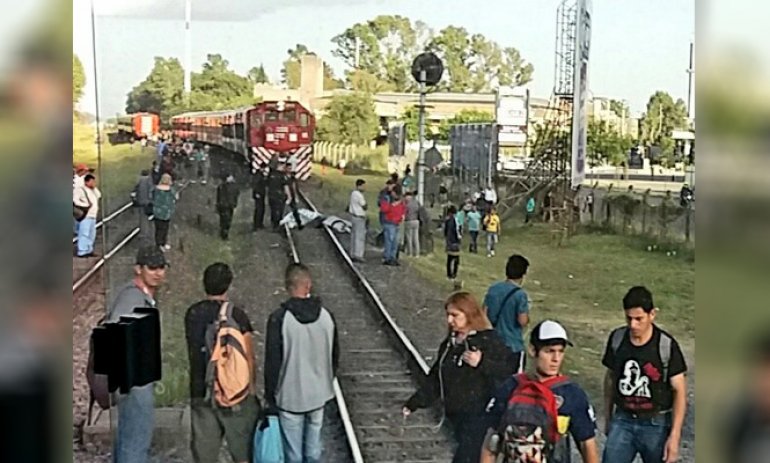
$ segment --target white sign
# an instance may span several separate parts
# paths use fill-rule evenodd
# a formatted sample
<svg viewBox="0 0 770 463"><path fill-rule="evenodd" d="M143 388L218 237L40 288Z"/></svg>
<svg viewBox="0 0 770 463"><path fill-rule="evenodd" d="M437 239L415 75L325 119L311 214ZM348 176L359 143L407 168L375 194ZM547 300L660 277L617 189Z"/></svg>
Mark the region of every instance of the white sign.
<svg viewBox="0 0 770 463"><path fill-rule="evenodd" d="M528 92L525 88L519 87L501 87L497 89L496 108L496 122L499 127L499 135L498 140L501 146L522 146L526 144L527 140L528 116Z"/></svg>
<svg viewBox="0 0 770 463"><path fill-rule="evenodd" d="M588 118L587 114L588 64L590 51L591 29L591 0L578 0L576 33L575 62L573 89L572 153L571 185L573 189L582 184L585 177L587 135Z"/></svg>

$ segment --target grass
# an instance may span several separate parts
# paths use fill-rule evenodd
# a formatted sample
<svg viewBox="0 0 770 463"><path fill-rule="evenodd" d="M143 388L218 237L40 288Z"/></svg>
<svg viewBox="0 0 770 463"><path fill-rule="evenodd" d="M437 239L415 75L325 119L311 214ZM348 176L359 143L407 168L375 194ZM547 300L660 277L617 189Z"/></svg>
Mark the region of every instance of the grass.
<svg viewBox="0 0 770 463"><path fill-rule="evenodd" d="M601 398L601 385L604 369L600 362L609 331L624 322L620 301L628 288L635 285L645 285L653 291L656 304L661 309L657 322L679 341L689 358L694 360L695 336L695 262L685 254L670 258L663 252L647 252L647 242L639 238L594 232L573 236L562 248L551 245L550 229L544 223L524 228L519 221L503 224L503 233L494 258L487 258L484 252L485 240L480 236L481 254L462 253L459 275L468 290L482 299L490 283L504 278L505 260L513 253L523 254L530 260L531 266L524 284L532 302L531 313L534 322L547 318L556 319L565 325L577 346L569 352L564 370L582 384L595 399ZM321 190L313 196L322 210L343 211L356 177L343 175L337 170L328 170L322 176L319 168L314 173L323 183ZM408 261L428 280L445 287L445 253L438 251L432 255ZM369 216L373 218L377 215L376 194L386 180L385 174L363 176L369 188L365 195L370 205ZM464 237L463 245L466 250L469 237ZM436 249L443 249L438 239Z"/></svg>
<svg viewBox="0 0 770 463"><path fill-rule="evenodd" d="M105 199L108 213L129 200L128 194L135 184L142 169L151 167L155 149L147 148L143 154L138 143L132 149L130 144L121 144L115 145L105 142L102 146L102 161L101 172L96 171L98 185ZM98 168L98 156L95 131L92 127L78 122L73 122L73 164L84 163L94 169ZM103 133L104 139L108 138Z"/></svg>

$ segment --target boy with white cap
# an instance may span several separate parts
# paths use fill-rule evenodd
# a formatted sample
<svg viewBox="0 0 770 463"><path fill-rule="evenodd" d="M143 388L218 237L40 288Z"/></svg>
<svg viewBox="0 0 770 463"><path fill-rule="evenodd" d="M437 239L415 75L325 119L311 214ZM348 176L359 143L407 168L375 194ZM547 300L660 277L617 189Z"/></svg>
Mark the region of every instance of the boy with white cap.
<svg viewBox="0 0 770 463"><path fill-rule="evenodd" d="M558 322L546 320L533 327L527 352L534 359L535 373L527 376L515 375L504 382L487 406L487 412L489 417L487 438L481 452L481 463L492 463L497 461L497 454L504 453L504 462L545 463L569 463L571 459L569 432L577 444L583 463L598 463L599 459L595 436L596 428L594 411L584 390L560 372L567 345L572 346L565 329ZM516 445L505 441L505 436L501 436L499 430L503 419L508 416L506 410L509 406L509 398L517 391L517 387L524 381L536 381L546 386L553 394L556 405L558 435L561 436L553 447L536 452L538 456L524 455L509 450Z"/></svg>

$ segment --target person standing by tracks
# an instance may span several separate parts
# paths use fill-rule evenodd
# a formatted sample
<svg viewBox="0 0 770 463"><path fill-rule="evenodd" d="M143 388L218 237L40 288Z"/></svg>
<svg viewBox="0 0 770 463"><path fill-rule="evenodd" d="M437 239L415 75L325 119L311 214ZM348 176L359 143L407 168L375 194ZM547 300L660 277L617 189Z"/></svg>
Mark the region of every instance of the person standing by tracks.
<svg viewBox="0 0 770 463"><path fill-rule="evenodd" d="M195 174L194 178L198 178L202 185L206 185L208 181L210 169L210 149L209 145L205 145L195 150L194 154Z"/></svg>
<svg viewBox="0 0 770 463"><path fill-rule="evenodd" d="M264 219L266 203L268 176L268 170L267 166L257 165L257 170L252 177L252 196L254 200L254 209L252 231L257 231L264 228Z"/></svg>
<svg viewBox="0 0 770 463"><path fill-rule="evenodd" d="M117 431L113 446L113 462L118 463L141 463L149 461L149 452L152 439L154 422L154 405L153 382L143 386L133 387L125 394L117 394L118 416ZM164 255L156 246L148 246L140 249L137 254L133 280L118 290L114 299L108 308L107 322L118 322L122 316L132 314L138 307L156 308L156 292L165 280L167 263Z"/></svg>
<svg viewBox="0 0 770 463"><path fill-rule="evenodd" d="M363 193L365 190L366 181L362 179L357 179L355 183L355 188L351 193L348 207L348 211L351 216L350 254L353 261L360 263L364 262L366 231L366 216L367 204Z"/></svg>
<svg viewBox="0 0 770 463"><path fill-rule="evenodd" d="M607 368L604 383L605 421L607 438L602 461L614 463L632 463L638 453L644 462L660 462L671 463L677 461L687 404L686 364L682 351L674 338L654 323L658 309L654 305L652 294L645 286L631 287L623 298L626 326L613 330L608 339L602 363Z"/></svg>
<svg viewBox="0 0 770 463"><path fill-rule="evenodd" d="M84 187L74 190L73 203L87 210L86 215L78 225L77 248L77 257L96 257L94 253L94 244L96 236L96 222L98 215L101 193L96 186L95 176L89 173L84 176Z"/></svg>
<svg viewBox="0 0 770 463"><path fill-rule="evenodd" d="M270 215L272 228L274 232L279 231L280 222L283 216L287 200L289 196L288 185L288 181L283 170L279 168L277 159L273 158L270 162L269 173L267 181L268 201L270 208Z"/></svg>
<svg viewBox="0 0 770 463"><path fill-rule="evenodd" d="M287 196L286 205L290 208L298 230L302 230L304 226L302 223L298 208L299 194L295 168L296 162L288 162L283 164L282 168L287 180Z"/></svg>
<svg viewBox="0 0 770 463"><path fill-rule="evenodd" d="M462 283L458 285L457 278L460 262L461 236L458 223L455 216L457 212L455 206L452 205L447 208L447 214L444 223L445 250L447 254L446 265L446 271L447 277L454 285L458 290Z"/></svg>
<svg viewBox="0 0 770 463"><path fill-rule="evenodd" d="M445 303L448 329L448 334L439 347L437 358L431 369L427 379L414 395L410 397L401 410L405 419L416 410L429 407L440 399L444 415L449 421L453 429L453 434L458 445L451 463L478 463L486 431L486 406L500 384L514 372L514 363L512 354L501 341L475 298L469 292L458 292L451 295Z"/></svg>
<svg viewBox="0 0 770 463"><path fill-rule="evenodd" d="M229 240L229 232L231 227L234 210L237 206L238 199L240 192L236 183L233 175L229 174L225 176L223 182L217 187L216 204L216 209L220 220L219 224L220 232L220 238L224 240Z"/></svg>
<svg viewBox="0 0 770 463"><path fill-rule="evenodd" d="M154 186L149 170L146 169L141 171L140 177L131 194L135 212L138 221L139 233L139 240L144 246L152 243L150 216L152 215L152 198Z"/></svg>
<svg viewBox="0 0 770 463"><path fill-rule="evenodd" d="M478 236L480 231L481 225L481 215L477 209L476 205L472 203L471 210L466 214L468 225L468 230L470 237L469 253L478 253Z"/></svg>
<svg viewBox="0 0 770 463"><path fill-rule="evenodd" d="M405 241L405 251L408 256L419 257L421 252L420 247L420 224L419 215L420 205L418 201L414 196L413 192L408 190L406 193L406 199L405 201L406 209L404 221Z"/></svg>
<svg viewBox="0 0 770 463"><path fill-rule="evenodd" d="M397 266L400 265L397 259L399 240L399 226L404 217L406 208L398 192L395 188L390 193L390 201L383 199L380 203L380 208L383 215L384 250L383 255L383 265Z"/></svg>
<svg viewBox="0 0 770 463"><path fill-rule="evenodd" d="M501 221L495 206L491 206L488 214L483 219L487 237L487 257L493 257L495 254L495 248L501 232Z"/></svg>
<svg viewBox="0 0 770 463"><path fill-rule="evenodd" d="M333 384L339 360L339 345L336 324L330 311L322 306L320 299L311 295L312 281L309 269L302 264L289 264L285 274L285 286L290 298L269 316L266 333L264 376L265 398L270 409L278 412L286 455L286 463L320 463L322 450L321 435L325 403L334 397Z"/></svg>
<svg viewBox="0 0 770 463"><path fill-rule="evenodd" d="M231 315L225 323L232 322L231 328L235 328L242 333L244 341L243 349L248 361L249 387L248 395L237 404L224 408L211 399L216 395L211 384L207 384L207 366L210 361L210 328L218 319L224 304L229 304L228 292L233 280L232 269L225 263L213 263L204 270L203 281L206 298L189 307L186 313L184 324L190 365L191 429L191 448L194 463L213 463L218 461L222 438L226 439L229 452L234 462L239 463L251 462L252 440L260 408L259 400L256 396L255 360L253 346L253 329L249 318L241 308L233 305Z"/></svg>
<svg viewBox="0 0 770 463"><path fill-rule="evenodd" d="M487 316L505 344L514 353L517 374L524 371L526 357L523 334L523 330L529 323L529 305L527 293L522 289L523 280L529 266L529 261L521 255L515 254L508 258L505 269L506 280L492 284L487 291L483 304L486 310Z"/></svg>
<svg viewBox="0 0 770 463"><path fill-rule="evenodd" d="M166 173L161 176L160 182L153 191L153 221L155 228L155 240L156 246L165 251L171 250L171 246L167 242L170 223L175 211L175 206L178 199L178 194L173 184L172 178L170 174Z"/></svg>

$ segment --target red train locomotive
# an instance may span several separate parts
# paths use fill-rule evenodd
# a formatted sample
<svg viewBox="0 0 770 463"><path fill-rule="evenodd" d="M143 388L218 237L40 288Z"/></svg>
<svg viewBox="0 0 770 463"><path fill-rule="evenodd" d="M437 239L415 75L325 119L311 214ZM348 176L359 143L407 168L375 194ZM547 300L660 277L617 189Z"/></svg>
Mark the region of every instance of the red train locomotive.
<svg viewBox="0 0 770 463"><path fill-rule="evenodd" d="M298 179L304 180L309 177L311 169L313 135L315 128L315 117L297 101L264 101L252 107L230 110L194 112L186 113L172 117L171 121L174 135L181 138L218 146L243 155L246 161L254 166L260 163L267 163L275 157L280 162L292 161L293 171Z"/></svg>
<svg viewBox="0 0 770 463"><path fill-rule="evenodd" d="M121 138L128 140L138 140L150 138L159 133L160 117L156 114L141 112L118 117L117 120L118 133Z"/></svg>

